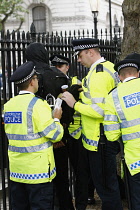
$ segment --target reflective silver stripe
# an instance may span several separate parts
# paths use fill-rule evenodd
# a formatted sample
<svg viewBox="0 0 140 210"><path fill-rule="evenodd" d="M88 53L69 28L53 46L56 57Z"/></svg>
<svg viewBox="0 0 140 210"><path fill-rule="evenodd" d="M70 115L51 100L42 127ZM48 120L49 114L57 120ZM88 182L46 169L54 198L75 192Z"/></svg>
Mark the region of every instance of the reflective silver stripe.
<svg viewBox="0 0 140 210"><path fill-rule="evenodd" d="M92 103L104 103L105 98L103 97L99 97L101 98L92 98L91 101L92 99Z"/></svg>
<svg viewBox="0 0 140 210"><path fill-rule="evenodd" d="M24 140L24 141L28 140L32 140L40 138L46 136L50 131L55 129L56 128L56 124L53 122L51 125L47 126L45 130L41 132L24 135L22 135L16 134L18 135L14 134L10 134L6 133L6 134L8 138L8 139L13 140Z"/></svg>
<svg viewBox="0 0 140 210"><path fill-rule="evenodd" d="M90 92L84 92L84 96L89 99L91 99Z"/></svg>
<svg viewBox="0 0 140 210"><path fill-rule="evenodd" d="M82 135L82 139L86 142L86 144L93 146L98 147L98 141L92 140L91 140L87 138L86 137L83 133Z"/></svg>
<svg viewBox="0 0 140 210"><path fill-rule="evenodd" d="M96 98L91 98L90 93L88 92L84 92L85 97L89 99L91 99L92 103L104 103L105 99L104 97Z"/></svg>
<svg viewBox="0 0 140 210"><path fill-rule="evenodd" d="M48 142L46 142L42 144L34 146L26 147L18 147L9 145L8 148L9 150L13 152L24 153L28 153L37 152L45 149L53 145L52 144L49 140Z"/></svg>
<svg viewBox="0 0 140 210"><path fill-rule="evenodd" d="M101 108L96 104L92 104L91 106L93 110L94 108L94 112L95 111L102 116L104 116L104 110Z"/></svg>
<svg viewBox="0 0 140 210"><path fill-rule="evenodd" d="M140 132L136 132L134 133L122 135L123 142L124 141L135 139L140 138Z"/></svg>
<svg viewBox="0 0 140 210"><path fill-rule="evenodd" d="M122 121L125 120L126 120L124 113L122 109L118 95L118 91L116 88L112 93L114 104L117 112L119 116Z"/></svg>
<svg viewBox="0 0 140 210"><path fill-rule="evenodd" d="M139 160L135 162L134 163L129 165L130 169L133 170L140 167L140 160Z"/></svg>
<svg viewBox="0 0 140 210"><path fill-rule="evenodd" d="M56 129L57 127L57 130L52 138L54 140L56 140L59 135L61 132L61 128L59 124L55 124L54 122Z"/></svg>
<svg viewBox="0 0 140 210"><path fill-rule="evenodd" d="M111 125L104 125L104 130L106 131L119 130L120 128L120 124L113 124Z"/></svg>
<svg viewBox="0 0 140 210"><path fill-rule="evenodd" d="M115 115L105 115L104 120L105 121L113 121L118 122L118 117Z"/></svg>
<svg viewBox="0 0 140 210"><path fill-rule="evenodd" d="M103 69L108 72L113 79L114 79L115 85L116 87L118 83L116 76L115 75L115 71L114 73L110 71L110 70L103 66Z"/></svg>
<svg viewBox="0 0 140 210"><path fill-rule="evenodd" d="M49 178L51 174L51 176L56 172L56 168L55 167L49 172L51 173L46 173L32 174L25 174L13 172L10 172L10 177L17 178L18 179L33 180L37 180L47 178Z"/></svg>
<svg viewBox="0 0 140 210"><path fill-rule="evenodd" d="M120 123L121 127L122 128L126 128L134 126L139 124L140 123L140 119L138 119L140 118L129 121L126 121L126 119L123 111L119 100L118 93L117 89L115 89L112 93L113 98L116 110L119 116L122 121L122 123ZM136 132L134 133L122 135L123 142L124 141L135 139L140 138L140 132Z"/></svg>
<svg viewBox="0 0 140 210"><path fill-rule="evenodd" d="M134 119L129 121L123 121L121 124L121 128L126 128L138 125L140 124L140 118L136 118L138 119Z"/></svg>
<svg viewBox="0 0 140 210"><path fill-rule="evenodd" d="M6 133L7 136L9 140L24 140L24 141L28 140L32 140L37 139L42 137L39 133L33 134L22 135L16 134L12 134Z"/></svg>
<svg viewBox="0 0 140 210"><path fill-rule="evenodd" d="M104 70L110 74L110 75L114 80L115 86L117 86L118 82L116 77L115 74L117 72L112 73L114 72L112 72L107 68L103 65L103 70ZM94 69L90 70L91 71L90 75L88 79L88 83L89 85L89 80L91 76L92 72L96 70L96 66L95 65Z"/></svg>
<svg viewBox="0 0 140 210"><path fill-rule="evenodd" d="M73 138L77 133L81 131L82 127L80 125L80 127L71 133L70 134Z"/></svg>
<svg viewBox="0 0 140 210"><path fill-rule="evenodd" d="M28 132L27 130L28 134L32 134L33 132L33 125L32 118L33 108L35 104L39 98L35 97L30 101L28 108L27 109L27 126Z"/></svg>
<svg viewBox="0 0 140 210"><path fill-rule="evenodd" d="M81 85L81 81L78 79L77 78L77 83L75 84Z"/></svg>

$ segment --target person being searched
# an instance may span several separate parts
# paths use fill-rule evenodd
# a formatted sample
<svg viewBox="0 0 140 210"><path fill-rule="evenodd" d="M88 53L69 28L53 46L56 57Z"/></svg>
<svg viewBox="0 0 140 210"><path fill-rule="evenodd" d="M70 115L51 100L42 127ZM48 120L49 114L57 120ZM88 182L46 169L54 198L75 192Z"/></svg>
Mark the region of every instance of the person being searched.
<svg viewBox="0 0 140 210"><path fill-rule="evenodd" d="M72 41L73 46L76 53L78 57L78 62L90 69L87 75L82 81L83 92L81 92L81 98L82 102L76 101L74 97L68 92L64 92L62 98L66 103L76 111L81 112L82 130L82 137L83 145L87 153L91 176L97 192L100 197L102 201L102 210L123 210L122 205L117 177L116 159L116 155L119 151L119 142L108 142L104 134L103 128L104 110L104 102L105 98L111 90L117 86L118 82L118 76L114 69L114 64L106 60L101 56L99 48L99 39L86 38L82 39L76 39ZM84 158L83 163L84 165Z"/></svg>
<svg viewBox="0 0 140 210"><path fill-rule="evenodd" d="M68 129L68 125L67 120L68 114L66 111L65 120L65 124L62 123L64 122L60 120L60 121L64 127L64 134L62 140L59 142L54 144L54 155L55 159L57 176L55 177L54 182L56 191L56 195L58 199L59 207L60 210L74 210L73 202L72 200L72 196L70 190L68 170L68 152L67 143ZM64 56L58 54L54 54L48 59L52 62L50 68L59 75L59 79L55 81L58 88L63 86L67 84L66 88L70 87L71 81L71 80L67 75L67 71L68 73L70 63L70 59ZM60 90L62 94L62 92L64 90ZM64 106L63 109L65 108Z"/></svg>
<svg viewBox="0 0 140 210"><path fill-rule="evenodd" d="M139 76L140 62L140 54L136 53L133 53L128 55L125 59L118 62L115 66L116 71L118 71L119 77L122 83L117 88L112 91L106 99L105 106L105 111L104 126L105 134L108 140L108 141L115 142L121 138L124 146L124 151L125 163L124 167L126 167L126 171L124 179L128 178L127 188L127 195L130 194L130 200L128 200L129 204L129 209L136 210L140 210L140 131L140 111L139 113L140 107L140 80Z"/></svg>
<svg viewBox="0 0 140 210"><path fill-rule="evenodd" d="M52 182L56 175L56 170L53 151L53 143L61 140L63 135L63 128L59 121L61 117L62 113L61 108L54 110L52 118L52 112L50 107L46 100L42 99L39 97L35 96L35 94L38 90L38 74L35 69L33 61L28 61L18 67L11 77L10 81L15 83L19 90L19 94L13 98L10 99L4 106L4 116L5 132L8 138L9 143L8 150L10 173L10 180L11 200L12 210L34 210L38 209L47 210L45 209L53 210L53 182Z"/></svg>

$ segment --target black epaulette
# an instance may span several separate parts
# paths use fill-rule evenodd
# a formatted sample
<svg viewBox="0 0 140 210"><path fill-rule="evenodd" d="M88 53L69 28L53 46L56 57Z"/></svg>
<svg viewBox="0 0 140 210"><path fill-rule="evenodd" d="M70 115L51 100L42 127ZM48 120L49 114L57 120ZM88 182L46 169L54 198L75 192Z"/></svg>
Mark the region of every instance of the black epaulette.
<svg viewBox="0 0 140 210"><path fill-rule="evenodd" d="M36 97L43 100L44 102L45 99L37 95L35 95Z"/></svg>
<svg viewBox="0 0 140 210"><path fill-rule="evenodd" d="M96 67L96 73L101 72L103 72L103 65L102 64L98 64Z"/></svg>
<svg viewBox="0 0 140 210"><path fill-rule="evenodd" d="M108 94L110 94L113 90L117 88L118 87L114 87L114 88L110 90Z"/></svg>

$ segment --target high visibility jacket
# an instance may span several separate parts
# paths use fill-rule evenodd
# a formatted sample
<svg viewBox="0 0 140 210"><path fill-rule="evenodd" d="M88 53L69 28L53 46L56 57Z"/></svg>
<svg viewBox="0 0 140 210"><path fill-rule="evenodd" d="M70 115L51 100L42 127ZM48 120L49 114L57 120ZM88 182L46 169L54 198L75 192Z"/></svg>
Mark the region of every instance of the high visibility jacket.
<svg viewBox="0 0 140 210"><path fill-rule="evenodd" d="M82 138L84 147L89 150L93 151L97 151L99 138L100 138L100 125L103 121L104 113L104 100L105 98L108 94L117 84L118 83L115 70L114 69L114 64L108 61L106 61L99 64L95 65L91 68L86 77L82 80L82 84L83 92L81 92L81 95L82 103L78 102L74 105L75 110L80 112L81 114L82 126Z"/></svg>
<svg viewBox="0 0 140 210"><path fill-rule="evenodd" d="M54 161L52 142L56 142L62 139L63 133L63 129L60 123L53 120L50 108L46 101L39 98L32 94L25 94L16 96L8 101L4 106L4 115L5 131L9 141L8 153L9 157L10 169L10 179L16 182L35 184L39 183L50 182L52 181L56 174L55 162Z"/></svg>
<svg viewBox="0 0 140 210"><path fill-rule="evenodd" d="M74 122L69 124L69 128L68 126L69 133L73 138L78 139L80 138L81 134L81 128L82 130L81 123L81 114L79 112L75 111L74 116L73 114ZM77 84L81 84L81 82L77 77L77 76L73 77L72 78L72 85Z"/></svg>
<svg viewBox="0 0 140 210"><path fill-rule="evenodd" d="M140 172L140 79L138 78L139 79L134 79L121 84L119 87L112 91L112 92L106 99L105 109L105 113L104 126L106 136L109 141L115 141L119 139L122 135L122 138L124 145L125 160L128 168L131 174L132 175L133 175Z"/></svg>

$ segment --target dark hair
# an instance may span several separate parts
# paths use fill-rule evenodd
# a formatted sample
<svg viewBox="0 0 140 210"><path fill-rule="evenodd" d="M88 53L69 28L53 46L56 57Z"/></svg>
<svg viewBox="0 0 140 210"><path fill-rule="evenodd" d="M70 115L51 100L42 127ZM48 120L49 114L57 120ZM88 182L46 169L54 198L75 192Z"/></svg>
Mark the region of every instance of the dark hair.
<svg viewBox="0 0 140 210"><path fill-rule="evenodd" d="M62 64L59 63L58 62L55 66L59 68L60 68L65 64L67 66L69 66L69 64L63 63L64 64L60 63Z"/></svg>

